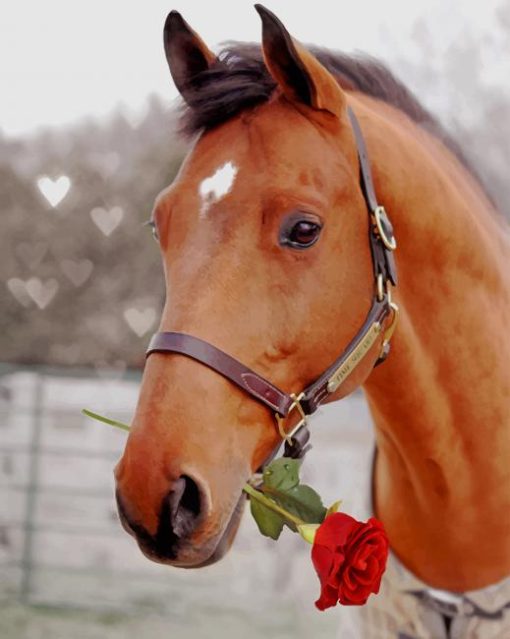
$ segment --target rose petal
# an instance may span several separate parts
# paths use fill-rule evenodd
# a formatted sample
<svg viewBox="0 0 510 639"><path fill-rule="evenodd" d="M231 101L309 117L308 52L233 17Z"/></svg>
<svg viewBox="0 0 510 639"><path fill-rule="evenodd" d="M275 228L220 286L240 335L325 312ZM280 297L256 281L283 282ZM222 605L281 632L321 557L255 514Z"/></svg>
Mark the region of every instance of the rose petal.
<svg viewBox="0 0 510 639"><path fill-rule="evenodd" d="M322 588L320 597L315 603L316 607L320 610L324 610L327 608L332 607L336 605L338 601L338 594L336 589L327 586L324 588Z"/></svg>
<svg viewBox="0 0 510 639"><path fill-rule="evenodd" d="M360 523L352 517L344 513L334 513L326 517L316 533L314 545L322 545L331 548L340 547L344 546L349 536L359 527Z"/></svg>
<svg viewBox="0 0 510 639"><path fill-rule="evenodd" d="M314 544L312 548L312 561L321 583L325 582L328 578L334 565L335 556L332 550L331 550L325 546L318 546Z"/></svg>

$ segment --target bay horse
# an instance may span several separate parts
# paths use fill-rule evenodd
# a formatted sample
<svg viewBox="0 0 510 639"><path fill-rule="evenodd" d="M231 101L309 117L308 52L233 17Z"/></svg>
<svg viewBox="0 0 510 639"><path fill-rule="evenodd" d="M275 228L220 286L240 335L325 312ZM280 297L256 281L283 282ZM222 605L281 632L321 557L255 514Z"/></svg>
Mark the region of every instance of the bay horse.
<svg viewBox="0 0 510 639"><path fill-rule="evenodd" d="M262 47L234 43L216 56L176 11L169 14L163 33L170 73L185 102L184 124L196 140L173 184L157 197L151 221L159 238L166 280L166 301L159 330L195 336L231 355L289 394L306 387L327 368L364 322L375 292L367 230L367 207L360 185L358 155L349 113L353 112L366 140L376 194L390 215L398 243L396 255L400 283L392 292L401 312L388 361L374 369L381 347L382 333L346 381L326 399L333 402L362 386L373 418L377 451L373 472L373 508L387 530L393 553L411 573L431 587L457 593L485 588L510 576L510 232L455 144L412 95L377 61L306 48L293 39L273 13L257 4L263 25ZM200 567L218 560L232 544L243 508L242 486L282 441L271 411L212 369L182 355L155 352L147 359L137 408L123 456L115 469L120 519L150 559L176 566Z"/></svg>

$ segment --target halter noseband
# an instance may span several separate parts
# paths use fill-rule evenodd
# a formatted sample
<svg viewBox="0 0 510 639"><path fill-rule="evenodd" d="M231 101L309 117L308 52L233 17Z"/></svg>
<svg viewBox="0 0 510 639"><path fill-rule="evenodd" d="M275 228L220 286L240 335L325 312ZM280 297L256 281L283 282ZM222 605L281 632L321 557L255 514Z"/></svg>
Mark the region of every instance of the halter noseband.
<svg viewBox="0 0 510 639"><path fill-rule="evenodd" d="M191 335L175 332L160 332L153 335L145 355L168 352L181 354L196 360L219 373L274 412L279 432L286 443L284 455L294 457L302 457L306 451L309 434L306 423L307 416L313 414L324 400L337 391L369 351L382 333L383 337L381 350L375 366L384 361L389 352L390 342L398 317L398 307L392 300L389 285L396 286L397 278L393 252L397 247L391 224L384 207L379 205L376 198L366 146L357 118L349 106L348 112L357 146L360 169L360 183L369 215L369 241L371 252L375 285L375 291L371 307L361 328L338 358L311 384L298 394L284 392L269 381L220 349L205 341ZM285 421L294 409L299 412L300 420L290 433L285 431ZM391 324L383 331L383 322L391 314Z"/></svg>

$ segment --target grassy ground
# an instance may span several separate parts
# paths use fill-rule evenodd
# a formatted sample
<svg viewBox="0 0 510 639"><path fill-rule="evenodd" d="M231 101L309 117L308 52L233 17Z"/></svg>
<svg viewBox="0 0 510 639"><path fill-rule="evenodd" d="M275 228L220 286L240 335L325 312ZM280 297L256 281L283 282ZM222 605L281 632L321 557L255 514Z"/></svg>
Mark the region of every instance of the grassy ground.
<svg viewBox="0 0 510 639"><path fill-rule="evenodd" d="M315 638L334 636L335 623L333 615L317 615L313 628L303 626L296 619L291 610L281 610L277 618L265 618L264 614L252 615L244 615L234 610L222 611L202 609L187 620L157 615L153 613L135 613L99 612L22 605L13 603L2 606L0 613L0 638L5 639L131 639L137 637L148 639L239 639L259 639L263 637L270 639L287 639L313 636Z"/></svg>

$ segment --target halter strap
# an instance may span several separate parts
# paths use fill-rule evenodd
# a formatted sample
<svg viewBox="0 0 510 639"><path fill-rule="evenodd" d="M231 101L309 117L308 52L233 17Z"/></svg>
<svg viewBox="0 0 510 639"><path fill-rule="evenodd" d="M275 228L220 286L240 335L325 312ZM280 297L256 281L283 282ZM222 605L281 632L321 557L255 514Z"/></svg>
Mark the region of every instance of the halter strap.
<svg viewBox="0 0 510 639"><path fill-rule="evenodd" d="M298 395L286 393L266 379L217 347L199 338L187 334L175 332L162 332L154 334L149 344L146 354L170 352L187 356L205 365L222 375L275 413L280 433L286 441L286 456L301 457L306 452L309 435L305 425L307 416L313 413L326 398L338 390L382 334L383 338L382 348L376 365L385 359L389 351L389 343L398 317L398 308L392 301L388 284L397 285L396 269L393 254L396 244L391 223L384 208L377 203L367 150L357 118L349 106L348 112L357 146L360 172L360 184L369 216L369 238L375 283L375 290L371 307L361 328L338 358L311 384ZM301 414L301 419L292 434L285 432L284 421L294 409ZM389 328L383 329L383 322L391 314L392 320Z"/></svg>
<svg viewBox="0 0 510 639"><path fill-rule="evenodd" d="M283 417L287 415L293 402L292 397L279 389L270 382L243 364L215 346L199 338L187 334L175 332L161 332L153 335L147 350L147 356L154 352L170 352L182 354L198 361L221 374L249 394Z"/></svg>
<svg viewBox="0 0 510 639"><path fill-rule="evenodd" d="M347 110L356 141L360 172L360 184L370 217L369 240L375 279L382 275L385 281L390 281L393 286L397 286L397 275L393 252L397 248L392 225L383 206L379 205L376 197L368 154L364 138L358 120L349 106Z"/></svg>
<svg viewBox="0 0 510 639"><path fill-rule="evenodd" d="M206 341L188 334L176 332L159 332L152 336L146 354L169 352L181 354L200 362L225 377L283 418L287 417L296 402L296 398L277 387L260 375L220 349ZM375 299L362 328L344 351L320 377L300 394L299 401L306 415L314 413L327 396L336 390L354 369L382 332L382 323L390 312L386 299L380 302Z"/></svg>

